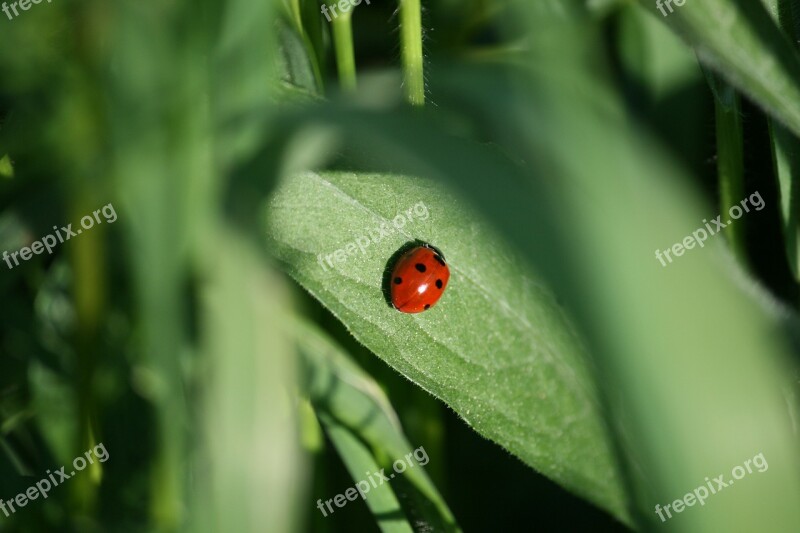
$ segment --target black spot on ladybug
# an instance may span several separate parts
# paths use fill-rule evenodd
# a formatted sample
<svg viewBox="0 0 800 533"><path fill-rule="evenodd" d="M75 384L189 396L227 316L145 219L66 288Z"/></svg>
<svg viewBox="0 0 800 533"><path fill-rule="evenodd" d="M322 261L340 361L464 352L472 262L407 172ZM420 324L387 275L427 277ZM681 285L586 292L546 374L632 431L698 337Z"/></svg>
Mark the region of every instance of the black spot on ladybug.
<svg viewBox="0 0 800 533"><path fill-rule="evenodd" d="M426 310L430 308L430 304L425 304L424 307L425 311Z"/></svg>
<svg viewBox="0 0 800 533"><path fill-rule="evenodd" d="M421 263L417 263L415 266L416 269L420 272L424 272L426 271L426 267L425 265Z"/></svg>
<svg viewBox="0 0 800 533"><path fill-rule="evenodd" d="M397 277L394 279L394 283L399 285L400 284L402 283L402 279L401 277Z"/></svg>
<svg viewBox="0 0 800 533"><path fill-rule="evenodd" d="M441 289L443 285L443 283L441 279L437 279L435 283L436 287L439 289Z"/></svg>
<svg viewBox="0 0 800 533"><path fill-rule="evenodd" d="M442 266L446 266L446 264L444 260L437 254L434 254L434 259L442 265Z"/></svg>

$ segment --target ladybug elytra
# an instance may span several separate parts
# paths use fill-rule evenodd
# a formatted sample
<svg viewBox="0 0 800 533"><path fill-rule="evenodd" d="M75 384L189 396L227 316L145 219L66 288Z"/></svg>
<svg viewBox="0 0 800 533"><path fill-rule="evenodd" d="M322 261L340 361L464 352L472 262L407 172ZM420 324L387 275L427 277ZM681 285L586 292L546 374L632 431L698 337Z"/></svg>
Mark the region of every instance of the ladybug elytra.
<svg viewBox="0 0 800 533"><path fill-rule="evenodd" d="M391 279L391 302L394 308L405 313L419 313L433 307L441 297L447 285L450 275L449 268L441 252L429 245L423 244L409 250L400 257L393 269Z"/></svg>

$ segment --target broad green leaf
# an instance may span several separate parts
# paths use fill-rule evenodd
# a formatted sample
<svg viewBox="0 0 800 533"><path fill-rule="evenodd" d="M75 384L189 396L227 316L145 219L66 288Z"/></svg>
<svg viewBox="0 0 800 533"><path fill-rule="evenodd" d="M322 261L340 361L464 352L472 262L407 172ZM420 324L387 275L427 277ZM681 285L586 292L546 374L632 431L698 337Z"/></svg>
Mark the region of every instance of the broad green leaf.
<svg viewBox="0 0 800 533"><path fill-rule="evenodd" d="M584 266L579 277L561 280L575 285L579 297L571 302L588 330L616 433L619 439L642 528L649 529L662 525L654 509L680 498L707 477L724 474L728 480L732 469L760 453L793 471L797 468L797 437L789 415L794 398L787 394L795 371L787 357L775 318L740 288L753 283L732 267L719 236L711 236L703 248L694 248L662 265L655 255L690 235L718 210L701 208L697 198L677 185L686 181L657 151L627 134L610 120L576 120L591 115L581 111L574 101L557 112L562 118L554 138L570 140L551 147L566 169L556 182L564 184L564 223L572 228L579 264ZM675 528L699 531L758 530L762 516L771 516L777 531L793 531L800 522L796 507L781 503L782 494L795 499L800 492L796 476L770 469L770 474L749 477L709 505L673 518ZM573 146L587 146L579 158L574 157Z"/></svg>
<svg viewBox="0 0 800 533"><path fill-rule="evenodd" d="M684 240L718 210L702 205L696 192L683 189L688 177L636 124L609 111L620 106L620 97L611 91L612 81L580 67L578 59L566 58L563 68L576 70L577 88L591 87L591 94L575 90L556 77L543 76L521 87L520 97L518 120L529 127L525 146L540 159L551 158L558 162L548 181L561 190L561 198L553 198L565 233L569 235L576 270L551 280L560 289L589 339L612 426L618 441L627 482L637 509L637 525L646 530L662 527L687 531L747 531L763 529L763 516L769 516L774 531L794 531L800 523L800 511L786 502L800 496L800 483L793 473L798 468L797 433L790 416L794 399L787 391L796 387L796 367L790 360L774 314L741 288L755 285L733 266L720 237L711 236L701 249L696 245L669 264L661 264L655 253ZM760 452L788 469L750 477L723 495L715 495L713 505L690 509L664 526L654 510L681 497L708 476L726 474ZM681 9L717 3L689 2ZM547 128L548 136L541 136L535 126ZM547 109L546 124L537 124Z"/></svg>
<svg viewBox="0 0 800 533"><path fill-rule="evenodd" d="M394 175L305 172L286 179L269 203L268 233L270 244L293 277L346 325L356 338L398 371L451 406L469 424L480 433L498 443L547 476L626 520L625 498L613 460L582 346L557 302L539 280L532 276L478 214L453 196L452 192L420 180ZM389 261L402 245L419 238L440 248L451 266L451 281L436 308L419 315L405 315L389 307L381 286Z"/></svg>
<svg viewBox="0 0 800 533"><path fill-rule="evenodd" d="M684 37L695 49L701 61L712 67L743 93L749 96L795 133L800 135L800 59L787 38L776 27L763 3L752 0L707 0L691 2L679 7L672 4L672 12L662 3L665 14L660 11L656 3L651 0L639 0L642 5Z"/></svg>
<svg viewBox="0 0 800 533"><path fill-rule="evenodd" d="M408 531L420 529L435 531L458 531L458 527L449 509L426 473L420 460L430 460L425 450L412 447L404 435L397 416L379 385L344 354L341 349L314 327L298 320L295 328L297 344L306 366L306 386L317 414L351 474L355 482L365 479L365 472L376 473L383 467L394 481L370 488L365 500L383 531ZM408 454L415 454L413 466L400 474L391 475L394 461L403 460L409 465Z"/></svg>

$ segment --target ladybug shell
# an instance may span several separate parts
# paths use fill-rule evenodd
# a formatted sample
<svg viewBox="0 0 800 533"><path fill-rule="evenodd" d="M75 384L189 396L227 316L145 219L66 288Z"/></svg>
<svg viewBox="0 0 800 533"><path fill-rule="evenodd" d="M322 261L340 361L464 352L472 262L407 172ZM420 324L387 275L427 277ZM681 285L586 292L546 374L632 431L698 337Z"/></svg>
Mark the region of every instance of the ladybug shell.
<svg viewBox="0 0 800 533"><path fill-rule="evenodd" d="M419 313L433 307L438 301L446 288L450 275L449 268L441 254L431 247L427 246L418 246L408 251L399 258L392 272L391 285L391 303L398 310L405 313Z"/></svg>

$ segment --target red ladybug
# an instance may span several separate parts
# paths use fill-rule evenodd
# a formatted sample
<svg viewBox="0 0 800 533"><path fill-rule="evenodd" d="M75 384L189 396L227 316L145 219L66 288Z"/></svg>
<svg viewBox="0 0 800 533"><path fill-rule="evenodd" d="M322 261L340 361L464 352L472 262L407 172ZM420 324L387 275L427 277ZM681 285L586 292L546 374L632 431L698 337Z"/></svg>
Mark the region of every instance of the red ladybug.
<svg viewBox="0 0 800 533"><path fill-rule="evenodd" d="M399 258L392 272L391 281L391 304L398 310L405 313L418 313L427 310L436 304L442 295L447 285L450 275L449 268L442 255L438 250L426 244L411 249Z"/></svg>

